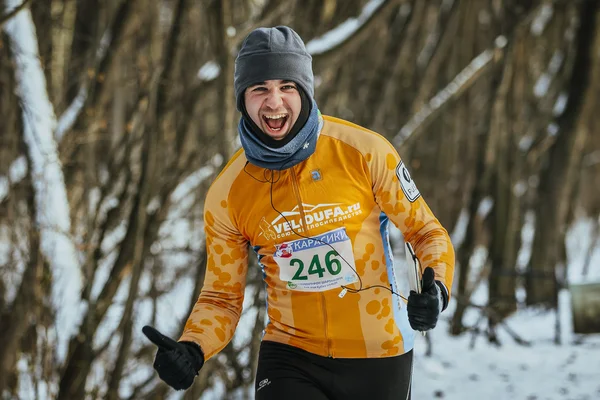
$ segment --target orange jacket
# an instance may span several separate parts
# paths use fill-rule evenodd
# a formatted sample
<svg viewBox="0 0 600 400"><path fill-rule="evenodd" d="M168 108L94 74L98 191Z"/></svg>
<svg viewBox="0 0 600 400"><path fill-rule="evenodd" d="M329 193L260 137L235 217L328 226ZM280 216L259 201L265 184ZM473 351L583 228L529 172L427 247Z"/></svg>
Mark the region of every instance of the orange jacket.
<svg viewBox="0 0 600 400"><path fill-rule="evenodd" d="M436 277L450 290L453 278L454 251L448 235L420 195L394 148L380 135L345 121L325 116L315 153L306 160L291 168L281 171L270 171L248 163L242 150L237 152L211 186L206 197L204 215L207 252L207 267L204 286L179 340L194 341L200 345L207 359L223 349L232 338L242 310L246 276L249 243L257 253L266 284L268 320L263 339L292 345L318 355L345 358L376 358L402 354L413 348L414 333L408 322L405 302L386 288L396 288L391 251L387 235L387 224L389 219L402 231L405 240L411 243L423 267L434 267ZM377 286L354 294L351 289L358 289ZM340 298L342 287L348 287L348 292Z"/></svg>

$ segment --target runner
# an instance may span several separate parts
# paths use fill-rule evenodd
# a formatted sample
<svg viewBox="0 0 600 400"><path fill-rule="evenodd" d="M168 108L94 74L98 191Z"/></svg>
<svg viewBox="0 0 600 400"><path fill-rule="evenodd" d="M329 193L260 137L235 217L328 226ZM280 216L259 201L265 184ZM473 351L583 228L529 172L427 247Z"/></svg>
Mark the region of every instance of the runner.
<svg viewBox="0 0 600 400"><path fill-rule="evenodd" d="M254 29L245 40L236 60L234 82L237 106L242 115L238 128L242 146L215 180L207 193L204 212L208 267L203 288L178 343L148 326L143 331L159 347L154 365L161 379L176 389L188 389L204 362L219 352L231 341L242 311L249 246L257 253L266 286L268 318L260 350L256 384L256 399L391 399L410 398L414 333L435 328L440 312L447 306L453 279L454 251L448 235L422 197L405 164L385 137L349 122L320 114L314 96L312 61L301 38L287 26ZM388 234L389 220L397 226L414 249L423 269L421 293L411 292L406 302L397 289Z"/></svg>

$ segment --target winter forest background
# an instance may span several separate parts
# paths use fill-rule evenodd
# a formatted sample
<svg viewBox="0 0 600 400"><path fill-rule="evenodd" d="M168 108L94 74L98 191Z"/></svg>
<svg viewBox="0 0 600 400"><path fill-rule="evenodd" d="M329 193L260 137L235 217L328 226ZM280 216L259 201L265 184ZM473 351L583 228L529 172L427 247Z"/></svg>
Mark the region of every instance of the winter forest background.
<svg viewBox="0 0 600 400"><path fill-rule="evenodd" d="M313 56L316 79L316 99L322 112L358 123L389 137L407 163L425 199L451 234L458 255L453 301L438 329L417 344L414 399L600 399L600 335L573 333L569 291L576 283L600 281L600 111L600 0L0 0L0 395L2 399L76 399L251 398L258 347L264 319L264 294L258 268L250 268L244 314L234 341L206 365L188 393L176 393L158 380L151 367L155 349L140 332L149 323L177 338L202 285L206 258L203 240L202 212L205 190L238 145L233 87L233 61L242 39L255 27L288 24L299 32ZM395 232L393 244L402 260L401 237Z"/></svg>

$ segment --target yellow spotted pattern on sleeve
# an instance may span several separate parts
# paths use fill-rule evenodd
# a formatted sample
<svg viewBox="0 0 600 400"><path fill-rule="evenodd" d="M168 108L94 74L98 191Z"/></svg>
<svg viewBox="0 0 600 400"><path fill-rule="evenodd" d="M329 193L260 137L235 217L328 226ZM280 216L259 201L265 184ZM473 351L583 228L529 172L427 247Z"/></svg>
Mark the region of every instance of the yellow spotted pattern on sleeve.
<svg viewBox="0 0 600 400"><path fill-rule="evenodd" d="M180 341L193 341L200 345L206 360L224 348L232 338L241 314L244 296L248 261L248 242L238 231L234 226L229 215L227 199L219 196L227 195L229 191L221 191L223 184L227 184L227 176L221 176L209 190L205 202L204 217L207 257L206 270L204 282L200 295L187 321Z"/></svg>
<svg viewBox="0 0 600 400"><path fill-rule="evenodd" d="M365 155L373 182L373 190L376 201L382 210L388 217L402 232L405 240L411 243L421 263L421 268L432 267L435 271L436 279L444 283L450 293L452 286L454 272L455 256L453 247L446 229L442 226L421 196L412 202L406 197L396 172L397 167L401 160L395 149L386 141L381 140L374 152Z"/></svg>

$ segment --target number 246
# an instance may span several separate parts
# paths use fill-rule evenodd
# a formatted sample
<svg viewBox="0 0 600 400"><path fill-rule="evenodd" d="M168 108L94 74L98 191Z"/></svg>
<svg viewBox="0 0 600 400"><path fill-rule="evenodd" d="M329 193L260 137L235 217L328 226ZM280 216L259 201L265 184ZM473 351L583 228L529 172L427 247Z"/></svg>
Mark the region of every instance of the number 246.
<svg viewBox="0 0 600 400"><path fill-rule="evenodd" d="M336 275L340 273L342 268L341 262L335 257L339 254L335 251L329 251L325 256L325 268L323 268L319 255L314 255L311 260L308 269L308 274L313 275L318 275L320 279L323 277L326 269L331 275ZM292 259L289 264L297 267L296 272L291 280L308 280L308 275L303 275L305 265L303 261L299 259Z"/></svg>

